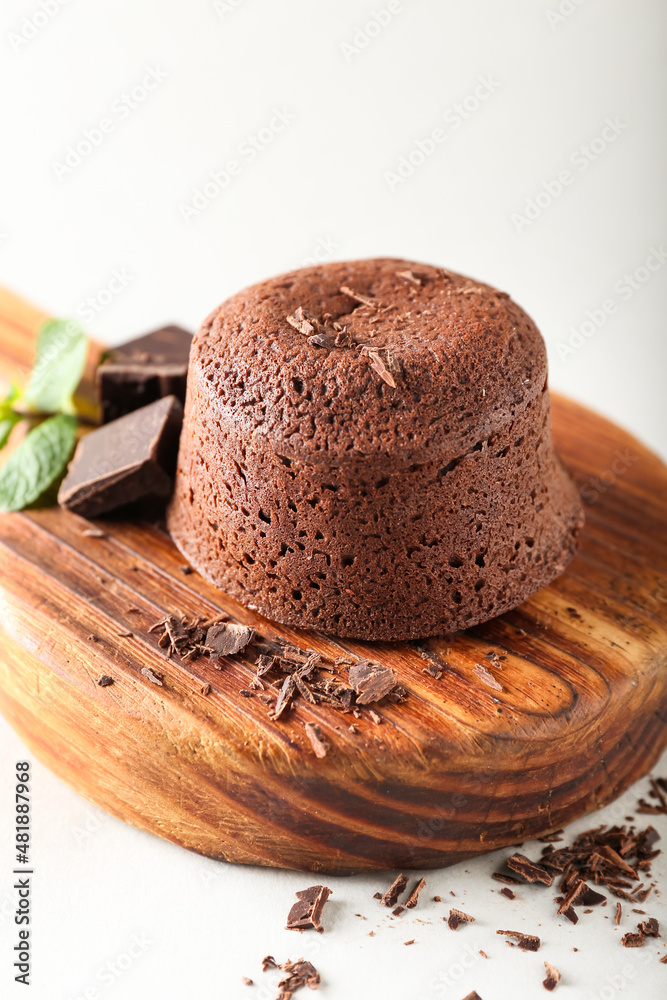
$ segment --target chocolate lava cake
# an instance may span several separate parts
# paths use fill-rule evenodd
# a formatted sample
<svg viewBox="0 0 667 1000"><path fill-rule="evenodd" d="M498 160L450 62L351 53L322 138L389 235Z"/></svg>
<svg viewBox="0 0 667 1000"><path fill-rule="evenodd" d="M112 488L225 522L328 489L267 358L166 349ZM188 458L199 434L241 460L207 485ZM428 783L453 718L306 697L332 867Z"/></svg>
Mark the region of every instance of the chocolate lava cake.
<svg viewBox="0 0 667 1000"><path fill-rule="evenodd" d="M583 517L577 491L562 467L552 445L545 345L534 323L506 293L441 268L398 259L375 259L307 267L254 285L227 300L207 318L193 342L174 496L168 514L169 528L179 549L202 575L250 607L280 622L368 640L398 640L452 632L484 621L513 608L558 576L571 558Z"/></svg>

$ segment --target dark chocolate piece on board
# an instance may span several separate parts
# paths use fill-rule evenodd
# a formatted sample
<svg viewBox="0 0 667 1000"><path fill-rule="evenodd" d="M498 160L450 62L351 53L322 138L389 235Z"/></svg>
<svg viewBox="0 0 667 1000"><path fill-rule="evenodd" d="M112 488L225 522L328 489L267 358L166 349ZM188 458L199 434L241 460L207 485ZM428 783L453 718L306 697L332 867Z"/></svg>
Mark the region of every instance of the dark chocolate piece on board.
<svg viewBox="0 0 667 1000"><path fill-rule="evenodd" d="M380 901L385 907L393 908L396 904L398 899L405 889L407 885L407 879L400 873L391 885L381 897Z"/></svg>
<svg viewBox="0 0 667 1000"><path fill-rule="evenodd" d="M231 622L212 625L206 633L206 645L212 649L216 656L228 656L233 655L241 651L248 645L252 638L253 632L252 628Z"/></svg>
<svg viewBox="0 0 667 1000"><path fill-rule="evenodd" d="M108 675L101 675L97 682L99 686L104 687L112 685L114 681L112 677Z"/></svg>
<svg viewBox="0 0 667 1000"><path fill-rule="evenodd" d="M59 505L85 517L95 517L146 497L166 497L170 494L183 414L181 403L172 395L87 433L80 441L58 494Z"/></svg>
<svg viewBox="0 0 667 1000"><path fill-rule="evenodd" d="M331 892L328 887L321 885L316 885L303 890L295 892L298 900L290 909L287 920L286 929L300 929L313 928L321 933L323 929L321 923L322 912Z"/></svg>
<svg viewBox="0 0 667 1000"><path fill-rule="evenodd" d="M391 669L370 661L363 660L349 668L349 681L357 696L356 701L360 706L379 701L393 690L397 684L396 676Z"/></svg>
<svg viewBox="0 0 667 1000"><path fill-rule="evenodd" d="M160 328L126 343L110 351L106 359L97 369L97 385L104 424L167 395L174 395L184 404L188 364L192 334L180 327L172 325Z"/></svg>

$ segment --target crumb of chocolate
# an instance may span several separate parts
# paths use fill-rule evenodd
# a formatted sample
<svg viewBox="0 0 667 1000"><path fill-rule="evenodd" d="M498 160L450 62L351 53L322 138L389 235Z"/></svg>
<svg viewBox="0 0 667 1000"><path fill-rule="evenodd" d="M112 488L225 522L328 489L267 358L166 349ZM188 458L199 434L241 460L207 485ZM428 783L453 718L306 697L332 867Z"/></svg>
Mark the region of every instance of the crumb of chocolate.
<svg viewBox="0 0 667 1000"><path fill-rule="evenodd" d="M393 908L404 891L407 885L407 879L400 873L390 886L380 898L381 904L389 908Z"/></svg>
<svg viewBox="0 0 667 1000"><path fill-rule="evenodd" d="M356 704L361 705L366 705L370 703L379 701L393 690L397 684L396 676L393 670L368 660L363 660L349 668L348 676L350 684L356 694Z"/></svg>
<svg viewBox="0 0 667 1000"><path fill-rule="evenodd" d="M331 892L328 887L321 885L316 885L296 892L297 901L290 909L287 920L286 929L307 929L312 928L321 933L324 931L321 922L322 912Z"/></svg>
<svg viewBox="0 0 667 1000"><path fill-rule="evenodd" d="M540 946L540 939L538 936L505 930L496 930L497 934L516 939L515 943L509 940L507 944L512 945L516 943L516 946L525 951L537 951Z"/></svg>
<svg viewBox="0 0 667 1000"><path fill-rule="evenodd" d="M87 640L91 641L96 642L100 641L99 636L94 633L92 633L87 636Z"/></svg>
<svg viewBox="0 0 667 1000"><path fill-rule="evenodd" d="M372 298L363 295L354 291L346 285L342 285L339 289L341 293L364 305L374 307L377 303Z"/></svg>
<svg viewBox="0 0 667 1000"><path fill-rule="evenodd" d="M185 565L181 565L180 568L181 572L185 575L189 575L193 573L193 568L186 564Z"/></svg>
<svg viewBox="0 0 667 1000"><path fill-rule="evenodd" d="M242 651L250 642L253 636L253 631L250 627L228 622L214 625L206 631L205 645L211 649L216 657L233 655Z"/></svg>
<svg viewBox="0 0 667 1000"><path fill-rule="evenodd" d="M393 910L392 911L392 915L396 916L400 916L403 911L404 913L405 907L400 905Z"/></svg>
<svg viewBox="0 0 667 1000"><path fill-rule="evenodd" d="M382 723L382 719L381 716L371 709L369 709L369 713L370 717L374 724L378 725Z"/></svg>
<svg viewBox="0 0 667 1000"><path fill-rule="evenodd" d="M409 946L407 945L411 945L415 943L415 939L411 939L409 940L404 942L404 945Z"/></svg>
<svg viewBox="0 0 667 1000"><path fill-rule="evenodd" d="M507 887L504 887L499 891L510 900L514 900L516 897L515 893Z"/></svg>
<svg viewBox="0 0 667 1000"><path fill-rule="evenodd" d="M415 275L411 270L406 270L402 271L396 271L397 276L401 277L413 284L417 286L421 286L421 279Z"/></svg>
<svg viewBox="0 0 667 1000"><path fill-rule="evenodd" d="M462 924L475 922L475 918L458 909L452 908L449 913L449 917L447 919L448 926L450 930L457 930Z"/></svg>
<svg viewBox="0 0 667 1000"><path fill-rule="evenodd" d="M405 903L405 907L409 909L416 907L419 895L425 886L425 879L421 878L419 882L414 887L410 893Z"/></svg>
<svg viewBox="0 0 667 1000"><path fill-rule="evenodd" d="M479 953L483 958L488 959L488 956L486 952L480 949L479 952Z"/></svg>
<svg viewBox="0 0 667 1000"><path fill-rule="evenodd" d="M619 926L621 921L622 915L622 907L620 902L617 902L616 907L615 918L615 922L616 926Z"/></svg>
<svg viewBox="0 0 667 1000"><path fill-rule="evenodd" d="M119 630L116 634L120 637L126 638L134 636L132 632L128 630Z"/></svg>
<svg viewBox="0 0 667 1000"><path fill-rule="evenodd" d="M472 671L485 685L495 690L500 691L504 690L502 686L488 669L483 664L476 663Z"/></svg>
<svg viewBox="0 0 667 1000"><path fill-rule="evenodd" d="M321 981L320 975L311 963L301 958L294 962L289 961L277 966L287 974L280 979L278 984L279 990L276 1000L290 1000L294 993L306 986L313 990L318 988Z"/></svg>
<svg viewBox="0 0 667 1000"><path fill-rule="evenodd" d="M212 689L210 684L209 683L205 683L201 688L200 690L202 695L206 696L210 694Z"/></svg>
<svg viewBox="0 0 667 1000"><path fill-rule="evenodd" d="M627 948L643 947L645 943L645 934L640 930L637 932L629 932L624 935L622 939L622 945Z"/></svg>
<svg viewBox="0 0 667 1000"><path fill-rule="evenodd" d="M321 758L325 758L329 749L329 744L323 740L320 727L316 724L308 721L305 725L305 731L316 757Z"/></svg>
<svg viewBox="0 0 667 1000"><path fill-rule="evenodd" d="M546 977L543 981L544 988L549 991L553 991L561 980L561 973L552 965L545 960L544 964L546 972Z"/></svg>
<svg viewBox="0 0 667 1000"><path fill-rule="evenodd" d="M533 863L525 856L517 853L507 859L506 864L510 869L518 874L527 882L532 883L538 881L548 886L553 883L553 877L542 865Z"/></svg>
<svg viewBox="0 0 667 1000"><path fill-rule="evenodd" d="M141 668L141 673L152 683L158 686L163 686L163 679L149 668L147 667Z"/></svg>
<svg viewBox="0 0 667 1000"><path fill-rule="evenodd" d="M439 895L435 895L434 897L433 895L433 901L437 902L441 902L442 900L440 896Z"/></svg>
<svg viewBox="0 0 667 1000"><path fill-rule="evenodd" d="M242 978L242 983L245 985L254 985L254 981L251 978L244 976Z"/></svg>
<svg viewBox="0 0 667 1000"><path fill-rule="evenodd" d="M98 678L97 683L99 686L104 687L110 686L114 683L114 679L110 675L103 674Z"/></svg>

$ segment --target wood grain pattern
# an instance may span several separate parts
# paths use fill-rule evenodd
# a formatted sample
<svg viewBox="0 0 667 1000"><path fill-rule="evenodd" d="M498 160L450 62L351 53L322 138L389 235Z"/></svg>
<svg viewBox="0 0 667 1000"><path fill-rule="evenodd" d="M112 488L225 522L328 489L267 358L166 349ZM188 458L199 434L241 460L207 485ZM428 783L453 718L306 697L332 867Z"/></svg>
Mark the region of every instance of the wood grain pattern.
<svg viewBox="0 0 667 1000"><path fill-rule="evenodd" d="M651 452L611 423L558 396L553 401L554 437L564 462L581 486L588 517L579 552L563 577L510 614L454 637L397 644L338 640L277 625L250 612L194 574L183 575L181 557L165 534L150 525L109 520L96 522L107 534L100 539L82 534L91 523L57 508L0 516L0 709L38 758L88 798L116 816L195 851L231 861L343 873L374 869L441 866L551 830L609 801L651 768L667 743L667 515L667 469ZM149 627L167 612L215 614L221 610L255 629L267 642L283 639L331 658L348 652L392 666L409 694L405 703L375 705L380 724L363 708L360 720L300 700L276 722L256 697L241 697L255 671L243 654L228 659L218 671L206 660L167 660ZM0 369L30 366L35 328L44 316L7 293L0 293ZM315 756L303 725L317 722L331 750L321 759ZM422 671L430 658L443 667L438 681ZM165 679L160 688L140 672L145 666ZM105 672L115 680L104 689L95 682ZM493 650L506 659L492 662L483 655Z"/></svg>

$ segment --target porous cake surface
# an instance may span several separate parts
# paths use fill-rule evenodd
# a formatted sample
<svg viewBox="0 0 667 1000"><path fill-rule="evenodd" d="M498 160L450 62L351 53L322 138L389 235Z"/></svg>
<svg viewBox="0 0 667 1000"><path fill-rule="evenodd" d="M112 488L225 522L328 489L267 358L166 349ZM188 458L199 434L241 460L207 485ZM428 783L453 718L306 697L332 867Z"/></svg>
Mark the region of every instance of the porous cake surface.
<svg viewBox="0 0 667 1000"><path fill-rule="evenodd" d="M394 258L320 265L273 278L236 294L208 317L193 341L175 492L167 520L174 539L188 559L205 576L247 604L280 621L366 639L400 639L452 631L478 623L517 605L561 572L573 552L582 517L578 496L552 449L545 347L535 324L504 292L440 268Z"/></svg>

